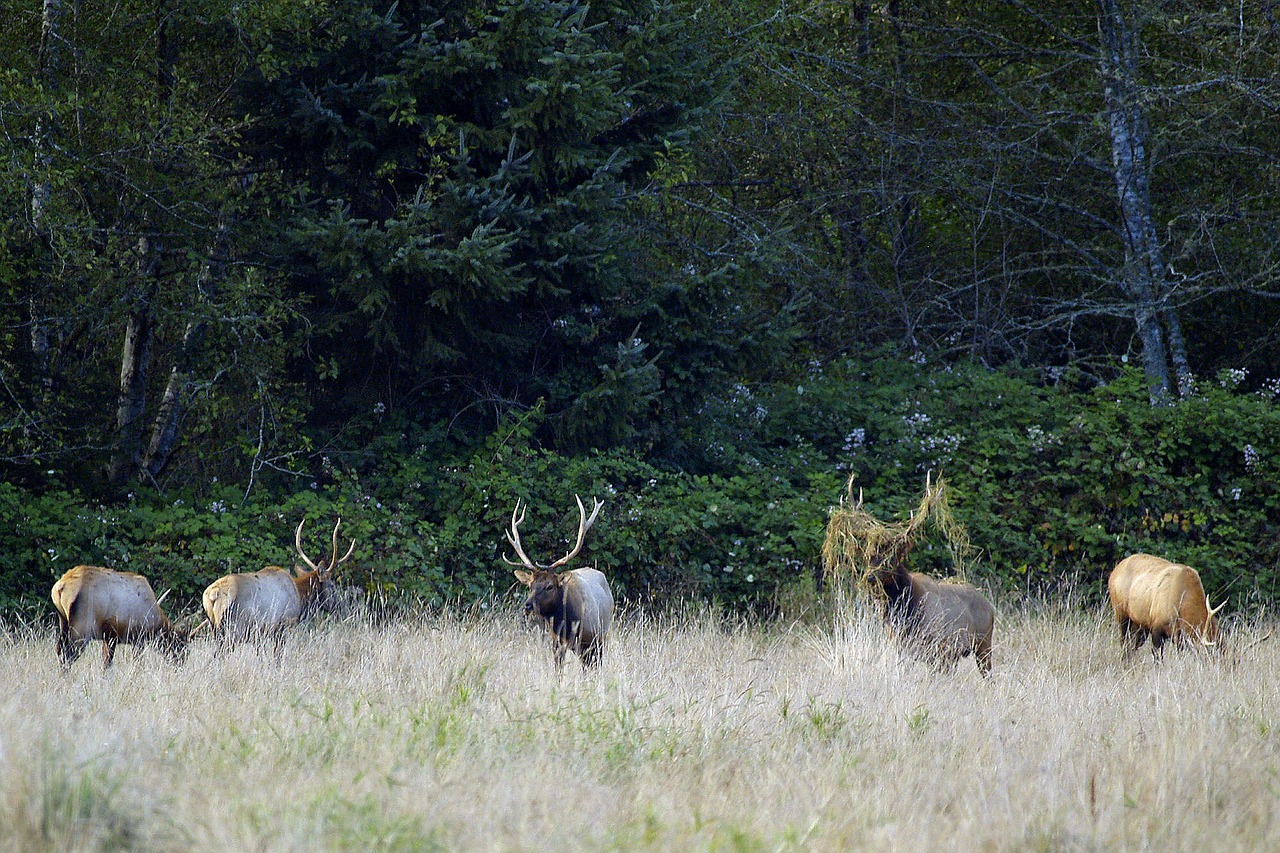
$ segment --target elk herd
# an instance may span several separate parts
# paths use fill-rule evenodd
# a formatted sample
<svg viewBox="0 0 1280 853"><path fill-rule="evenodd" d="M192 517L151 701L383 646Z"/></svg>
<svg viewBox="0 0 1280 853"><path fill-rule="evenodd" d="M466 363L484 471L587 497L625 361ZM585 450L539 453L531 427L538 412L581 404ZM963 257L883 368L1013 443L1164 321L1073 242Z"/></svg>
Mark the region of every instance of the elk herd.
<svg viewBox="0 0 1280 853"><path fill-rule="evenodd" d="M116 644L155 645L179 664L185 658L187 644L196 630L178 629L163 612L150 584L142 575L82 564L66 572L53 586L51 595L58 618L56 650L64 670L70 667L91 641L102 640L104 667L111 667ZM327 607L333 592L333 571L350 557L356 545L354 539L343 557L338 557L339 518L333 529L331 556L317 564L306 555L301 542L304 518L295 531L295 548L307 571L296 565L293 572L272 565L253 573L227 575L216 580L203 591L202 603L220 654L230 644L251 639L270 639L279 659L286 630L316 610Z"/></svg>
<svg viewBox="0 0 1280 853"><path fill-rule="evenodd" d="M339 558L339 518L330 537L330 556L317 562L308 557L301 544L305 517L297 526L293 544L302 563L290 571L278 566L218 578L202 592L205 621L195 630L179 629L164 613L148 579L138 574L83 564L68 571L53 585L51 595L58 619L56 653L65 671L92 641L102 640L104 667L111 666L116 644L153 645L179 664L185 659L188 642L197 631L210 627L217 655L231 645L247 641L270 642L279 660L287 630L317 611L329 609L334 595L334 571L354 554L355 540ZM990 673L996 612L989 599L973 586L909 571L900 559L873 567L864 582L879 603L886 628L905 654L927 661L940 671L954 670L959 660L972 654L983 677ZM613 620L614 600L605 574L591 567L560 571L577 556L603 505L596 499L589 515L580 498L576 498L579 517L576 542L565 555L546 565L530 560L521 541L519 527L525 518L525 506L518 500L505 536L517 559L503 558L514 569L515 580L529 588L523 611L545 625L553 644L557 672L571 650L586 669L598 665ZM1211 607L1196 569L1147 554L1134 554L1120 561L1109 575L1108 594L1126 657L1150 639L1153 655L1159 660L1166 642L1223 649L1216 608Z"/></svg>

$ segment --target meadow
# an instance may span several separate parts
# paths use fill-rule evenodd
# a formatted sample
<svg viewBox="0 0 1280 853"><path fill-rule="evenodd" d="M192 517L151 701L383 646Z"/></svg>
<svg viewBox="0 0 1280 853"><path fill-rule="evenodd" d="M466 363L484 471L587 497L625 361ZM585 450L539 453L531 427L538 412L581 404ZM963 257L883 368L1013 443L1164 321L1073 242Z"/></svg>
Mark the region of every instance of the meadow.
<svg viewBox="0 0 1280 853"><path fill-rule="evenodd" d="M585 674L573 660L558 679L544 633L510 612L483 612L379 621L362 618L320 620L290 635L282 661L249 646L216 659L209 639L195 641L185 666L122 647L107 673L93 648L64 675L54 658L52 629L10 629L0 637L0 851L645 850L1280 850L1280 640L1254 645L1226 664L1211 654L1171 650L1159 664L1146 650L1124 661L1111 620L1098 608L1029 607L1000 601L994 673L984 681L969 658L951 675L899 657L874 615L857 606L803 622L750 625L699 612L665 619L622 613L600 671ZM1264 634L1262 623L1227 622L1237 649Z"/></svg>

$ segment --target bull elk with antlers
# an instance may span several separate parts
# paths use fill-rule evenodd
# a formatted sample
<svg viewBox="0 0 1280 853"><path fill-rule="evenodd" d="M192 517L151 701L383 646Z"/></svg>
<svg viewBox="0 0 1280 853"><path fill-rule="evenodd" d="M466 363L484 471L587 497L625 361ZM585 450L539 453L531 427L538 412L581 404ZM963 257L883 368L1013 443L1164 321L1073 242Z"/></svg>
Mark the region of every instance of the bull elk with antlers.
<svg viewBox="0 0 1280 853"><path fill-rule="evenodd" d="M604 574L594 568L585 567L563 572L557 572L581 551L586 533L594 523L603 505L597 498L589 518L580 498L575 496L580 516L576 543L568 553L549 565L539 565L530 560L523 549L518 528L526 515L522 503L517 502L506 537L519 559L512 560L503 555L503 560L511 566L523 566L514 571L516 579L530 589L524 605L525 614L535 614L545 622L555 644L555 662L558 671L562 668L566 651L572 649L580 658L585 669L599 664L605 637L611 626L614 607L613 597Z"/></svg>
<svg viewBox="0 0 1280 853"><path fill-rule="evenodd" d="M970 550L967 535L951 515L945 480L927 475L923 499L908 521L883 523L864 508L861 490L855 502L850 477L847 500L832 510L823 545L823 562L830 577L860 580L879 603L888 630L905 652L932 664L938 671L953 671L963 657L974 655L980 675L987 676L991 670L995 609L985 595L969 583L934 578L907 568L908 557L926 525L932 522L944 535L959 563Z"/></svg>
<svg viewBox="0 0 1280 853"><path fill-rule="evenodd" d="M331 539L331 557L318 564L306 555L301 540L305 517L295 530L295 549L308 570L295 565L293 574L280 566L269 566L253 573L231 574L218 579L205 589L202 599L204 609L220 647L254 637L272 637L276 658L282 654L285 630L319 609L327 609L334 593L333 571L350 557L356 544L354 539L344 556L338 558L338 535L341 519L335 524Z"/></svg>
<svg viewBox="0 0 1280 853"><path fill-rule="evenodd" d="M1151 555L1139 553L1126 557L1115 566L1108 579L1108 591L1126 655L1139 648L1150 638L1154 658L1160 658L1164 641L1173 640L1178 646L1191 642L1220 649L1220 630L1216 615L1226 603L1211 607L1196 569Z"/></svg>
<svg viewBox="0 0 1280 853"><path fill-rule="evenodd" d="M64 670L70 667L91 641L102 639L104 668L111 667L116 645L120 642L141 646L155 644L177 664L185 659L189 634L173 625L163 612L148 580L142 575L82 564L66 572L52 587L51 596L59 621L56 649Z"/></svg>

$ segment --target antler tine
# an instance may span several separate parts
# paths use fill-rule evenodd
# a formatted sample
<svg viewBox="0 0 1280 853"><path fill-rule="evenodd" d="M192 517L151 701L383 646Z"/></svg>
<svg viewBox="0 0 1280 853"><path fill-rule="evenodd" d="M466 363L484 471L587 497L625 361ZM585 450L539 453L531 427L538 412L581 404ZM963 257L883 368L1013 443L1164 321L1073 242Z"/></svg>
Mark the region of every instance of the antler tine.
<svg viewBox="0 0 1280 853"><path fill-rule="evenodd" d="M575 495L575 499L580 513L580 521L576 543L573 549L563 557L551 564L547 569L554 569L564 565L579 553L583 545L586 533L594 523L603 505L599 498L593 498L594 503L593 510L588 519L585 509L579 496Z"/></svg>
<svg viewBox="0 0 1280 853"><path fill-rule="evenodd" d="M332 531L331 542L331 557L328 566L331 570L334 567L337 556L337 534L341 523L341 519L339 516Z"/></svg>
<svg viewBox="0 0 1280 853"><path fill-rule="evenodd" d="M301 540L301 535L303 527L305 523L305 515L297 528L295 534L295 546L298 553L301 558L306 565L313 570L317 569L316 565L305 553L302 547Z"/></svg>
<svg viewBox="0 0 1280 853"><path fill-rule="evenodd" d="M525 515L521 505L521 501L517 500L516 506L513 511L510 528L505 534L508 542L513 546L520 562L510 560L504 553L501 558L510 565L522 565L528 569L537 571L538 567L528 558L523 549L518 532L518 525L523 522Z"/></svg>
<svg viewBox="0 0 1280 853"><path fill-rule="evenodd" d="M593 496L593 510L590 516L587 520L583 529L583 534L592 527L599 513L603 506L603 502ZM580 499L575 495L580 511L583 509Z"/></svg>
<svg viewBox="0 0 1280 853"><path fill-rule="evenodd" d="M333 531L332 540L332 554L331 561L328 568L331 571L349 559L356 545L356 540L353 539L346 553L339 559L337 553L338 542L337 533L341 523L341 518L339 517Z"/></svg>

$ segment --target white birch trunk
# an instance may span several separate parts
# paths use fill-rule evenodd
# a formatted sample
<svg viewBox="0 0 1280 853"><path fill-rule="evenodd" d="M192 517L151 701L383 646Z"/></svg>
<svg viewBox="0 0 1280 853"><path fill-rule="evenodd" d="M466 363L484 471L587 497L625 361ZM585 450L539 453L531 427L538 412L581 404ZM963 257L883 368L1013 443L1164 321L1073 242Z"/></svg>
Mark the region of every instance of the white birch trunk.
<svg viewBox="0 0 1280 853"><path fill-rule="evenodd" d="M1167 399L1174 389L1174 378L1170 376L1170 343L1174 348L1174 358L1181 371L1186 371L1185 345L1174 310L1167 302L1168 285L1162 253L1153 219L1147 155L1147 130L1137 87L1138 45L1136 33L1120 7L1120 0L1100 0L1099 28L1102 46L1102 67L1112 158L1112 171L1117 190L1125 257L1119 285L1131 302L1142 347L1144 371L1149 381L1153 399Z"/></svg>

